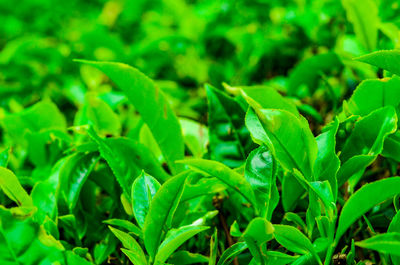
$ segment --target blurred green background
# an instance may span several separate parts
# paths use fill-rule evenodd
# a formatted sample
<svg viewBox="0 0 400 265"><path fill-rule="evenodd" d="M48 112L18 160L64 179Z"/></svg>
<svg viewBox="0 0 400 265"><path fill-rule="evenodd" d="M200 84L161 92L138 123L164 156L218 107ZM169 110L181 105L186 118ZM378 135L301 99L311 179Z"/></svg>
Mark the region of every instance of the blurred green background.
<svg viewBox="0 0 400 265"><path fill-rule="evenodd" d="M124 100L123 95L109 83L104 75L90 67L73 62L75 58L93 60L122 62L136 67L150 77L156 80L159 86L170 95L171 102L178 115L205 123L207 109L203 84L209 83L218 88L223 88L223 82L230 93L235 94L234 85L267 84L296 99L302 113L320 124L323 117L336 108L340 100L347 97L361 79L377 76L370 67L350 60L355 57L376 49L387 49L396 48L398 44L400 20L400 9L398 0L351 0L358 5L355 12L369 15L362 19L372 35L376 34L376 43L367 43L362 36L357 36L357 25L349 18L350 12L340 0L254 0L250 1L192 0L117 0L107 1L99 0L75 1L26 0L15 2L0 0L0 118L9 113L18 112L42 99L50 98L66 116L68 125L73 125L76 111L85 104L85 93L92 92L106 102L115 110Z"/></svg>

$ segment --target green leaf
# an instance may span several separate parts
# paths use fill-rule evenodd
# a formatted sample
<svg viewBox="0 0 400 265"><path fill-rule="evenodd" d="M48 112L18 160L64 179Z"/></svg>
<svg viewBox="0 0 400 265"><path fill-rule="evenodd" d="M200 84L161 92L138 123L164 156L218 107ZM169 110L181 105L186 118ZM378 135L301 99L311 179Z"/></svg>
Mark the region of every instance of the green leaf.
<svg viewBox="0 0 400 265"><path fill-rule="evenodd" d="M340 155L340 159L342 162L342 166L338 173L338 182L339 186L343 185L348 179L359 172L363 172L368 165L374 161L377 156L382 152L384 141L387 136L395 132L397 128L397 116L393 107L388 106L377 110L357 121L351 134L344 146Z"/></svg>
<svg viewBox="0 0 400 265"><path fill-rule="evenodd" d="M218 261L217 265L225 265L230 264L230 261L242 252L247 249L247 244L244 242L238 242L230 247L224 251L220 257L219 261Z"/></svg>
<svg viewBox="0 0 400 265"><path fill-rule="evenodd" d="M117 226L125 229L129 232L141 238L143 238L143 234L141 229L137 226L129 221L120 219L107 219L109 220L104 220L103 223L114 226Z"/></svg>
<svg viewBox="0 0 400 265"><path fill-rule="evenodd" d="M112 170L125 195L131 200L131 189L134 179L141 174L142 170L144 170L153 176L161 180L165 180L169 177L161 167L157 160L147 148L135 141L125 138L110 138L104 139L99 137L91 127L88 131L88 133L97 144L101 155L105 159Z"/></svg>
<svg viewBox="0 0 400 265"><path fill-rule="evenodd" d="M178 251L173 254L172 254L168 260L169 263L172 264L186 265L191 264L201 264L209 262L209 258L200 254L192 253L191 253L187 251Z"/></svg>
<svg viewBox="0 0 400 265"><path fill-rule="evenodd" d="M187 178L188 172L184 172L171 178L162 185L152 200L150 206L148 214L147 214L143 228L144 234L144 241L147 252L150 256L151 260L154 260L158 247L163 237L163 231L167 231L171 227L172 219L179 203L184 189L184 184Z"/></svg>
<svg viewBox="0 0 400 265"><path fill-rule="evenodd" d="M164 240L160 246L155 257L155 264L163 264L174 251L178 248L186 241L202 231L209 229L209 227L203 226L199 226L187 225L189 226L184 226L174 229L169 230Z"/></svg>
<svg viewBox="0 0 400 265"><path fill-rule="evenodd" d="M275 238L279 243L290 251L297 253L304 254L311 253L314 257L317 260L318 264L322 264L321 260L315 250L313 245L308 238L297 229L291 226L285 225L274 225L274 230L275 228L274 234Z"/></svg>
<svg viewBox="0 0 400 265"><path fill-rule="evenodd" d="M363 186L353 194L345 204L340 215L337 229L336 233L335 242L337 243L346 231L354 222L368 211L377 204L381 203L390 198L400 193L400 177L392 177L390 178L384 179L367 184Z"/></svg>
<svg viewBox="0 0 400 265"><path fill-rule="evenodd" d="M385 140L384 145L382 152L382 156L383 156L394 159L395 160L398 162L400 162L400 131L396 131L395 133L387 136Z"/></svg>
<svg viewBox="0 0 400 265"><path fill-rule="evenodd" d="M316 159L318 150L316 141L308 125L308 122L302 117L296 117L291 113L283 110L265 109L259 109L257 110L249 109L246 119L255 119L252 117L257 116L261 123L265 132L269 140L264 142L283 168L289 171L293 171L293 169L298 169L307 179L311 179L313 172L313 166ZM256 134L258 132L254 132L252 127L248 127L252 134Z"/></svg>
<svg viewBox="0 0 400 265"><path fill-rule="evenodd" d="M380 21L378 14L378 9L374 0L342 0L343 7L345 8L347 14L347 18L353 25L354 31L357 38L366 49L370 51L375 51L377 43L378 29Z"/></svg>
<svg viewBox="0 0 400 265"><path fill-rule="evenodd" d="M216 161L201 159L188 159L188 160L179 161L186 164L202 173L218 178L220 180L243 196L248 202L252 204L255 209L257 209L257 204L254 193L250 185L243 176L237 173L223 164Z"/></svg>
<svg viewBox="0 0 400 265"><path fill-rule="evenodd" d="M279 194L276 183L276 162L267 147L261 145L260 147L252 151L249 155L246 161L245 168L245 178L252 188L255 194L259 209L261 213L260 214L270 220L273 212L277 205L279 201Z"/></svg>
<svg viewBox="0 0 400 265"><path fill-rule="evenodd" d="M328 127L324 129L323 133L320 134L316 139L318 147L318 151L317 156L314 167L315 175L315 179L322 181L326 180L330 183L335 201L337 197L337 182L336 175L339 169L340 165L340 161L336 153L335 146L336 148L336 134L338 129L339 123L338 119L335 119L333 123Z"/></svg>
<svg viewBox="0 0 400 265"><path fill-rule="evenodd" d="M400 76L400 70L398 66L400 62L400 50L380 50L382 51L378 51L355 58L356 60L373 65L374 66L381 68L399 76Z"/></svg>
<svg viewBox="0 0 400 265"><path fill-rule="evenodd" d="M63 254L64 248L62 244L54 238L46 233L43 228L37 223L33 221L32 217L24 215L20 216L14 212L6 209L2 206L0 206L0 259L0 263L9 265L14 264L53 264L57 261L63 260Z"/></svg>
<svg viewBox="0 0 400 265"><path fill-rule="evenodd" d="M161 150L164 157L173 173L176 173L182 170L182 165L178 165L173 162L184 158L184 142L180 125L177 118L170 107L166 97L162 91L146 76L137 69L122 63L86 61L80 60L79 62L85 63L95 67L103 72L120 88L121 88L129 100L140 114L143 120L149 127Z"/></svg>
<svg viewBox="0 0 400 265"><path fill-rule="evenodd" d="M400 77L395 76L391 78L379 79L375 79L365 80L359 84L349 100L346 105L346 110L352 114L356 115L365 116L376 110L386 106L392 106L397 109L400 103L400 91L398 88L400 85Z"/></svg>
<svg viewBox="0 0 400 265"><path fill-rule="evenodd" d="M216 260L218 252L218 232L216 228L215 229L215 230L212 236L211 235L210 244L210 253L208 265L214 265L216 264Z"/></svg>
<svg viewBox="0 0 400 265"><path fill-rule="evenodd" d="M389 254L393 255L397 257L400 257L400 251L399 253L400 245L400 233L385 233L383 234L379 234L367 239L362 241L356 242L355 243L356 246L373 250L380 252L380 253Z"/></svg>
<svg viewBox="0 0 400 265"><path fill-rule="evenodd" d="M236 101L217 89L207 84L205 87L207 93L209 113L209 117L208 121L210 140L209 146L212 159L220 162L230 167L238 167L243 164L250 150L252 143L249 133L244 123L245 112L237 101Z"/></svg>
<svg viewBox="0 0 400 265"><path fill-rule="evenodd" d="M82 188L93 169L99 160L98 153L91 153L87 154L83 153L75 153L67 158L63 164L60 170L61 187L61 191L66 200L68 206L71 211L75 208L77 202Z"/></svg>
<svg viewBox="0 0 400 265"><path fill-rule="evenodd" d="M108 104L96 96L89 93L86 97L86 102L84 106L79 110L75 117L74 124L75 126L84 125L88 125L93 126L94 129L102 135L113 134L111 135L116 135L120 133L121 127L120 121L118 116L114 112Z"/></svg>
<svg viewBox="0 0 400 265"><path fill-rule="evenodd" d="M145 261L143 261L141 256L138 256L138 252L135 250L124 249L122 248L121 250L129 259L134 265L145 265L148 263Z"/></svg>
<svg viewBox="0 0 400 265"><path fill-rule="evenodd" d="M321 74L326 74L342 67L342 63L337 54L330 52L329 53L319 54L315 55L300 62L291 72L289 76L288 85L288 94L291 96L296 96L302 98L306 96L311 96L315 91L318 87L318 83L321 78L320 77Z"/></svg>
<svg viewBox="0 0 400 265"><path fill-rule="evenodd" d="M263 250L267 250L266 249L265 243L273 239L274 235L273 236L274 229L273 225L268 221L263 218L259 217L255 218L251 221L243 234L243 237L251 253L258 264L265 264L265 260L267 256L265 255Z"/></svg>
<svg viewBox="0 0 400 265"><path fill-rule="evenodd" d="M397 211L396 215L394 216L389 225L387 232L390 233L397 232L395 233L400 233L400 211ZM393 264L400 264L400 257L399 257L395 255L391 255L391 258L393 262Z"/></svg>
<svg viewBox="0 0 400 265"><path fill-rule="evenodd" d="M0 167L7 167L9 159L9 157L11 153L11 148L9 147L7 148L1 152L0 153Z"/></svg>
<svg viewBox="0 0 400 265"><path fill-rule="evenodd" d="M150 204L152 199L160 187L161 186L159 182L151 176L142 171L141 175L135 180L132 186L132 206L134 215L140 227L143 227L146 215L147 215Z"/></svg>
<svg viewBox="0 0 400 265"><path fill-rule="evenodd" d="M6 115L3 120L3 126L6 132L17 141L21 141L25 136L26 132L40 132L46 130L55 130L66 131L66 119L55 104L49 100L43 100L28 108L18 113Z"/></svg>
<svg viewBox="0 0 400 265"><path fill-rule="evenodd" d="M275 251L267 251L266 255L267 257L267 259L266 260L268 265L285 265L295 261L300 256L291 256L284 253L279 252Z"/></svg>
<svg viewBox="0 0 400 265"><path fill-rule="evenodd" d="M128 254L124 252L132 262L134 264L143 265L147 264L147 262L146 257L142 249L135 239L128 234L124 232L109 226L109 228L114 235L122 242L123 247L127 249Z"/></svg>
<svg viewBox="0 0 400 265"><path fill-rule="evenodd" d="M295 177L293 173L287 173L289 174L284 174L282 178L282 201L283 207L285 211L286 212L294 210L294 209L297 204L299 199L306 191L304 188Z"/></svg>
<svg viewBox="0 0 400 265"><path fill-rule="evenodd" d="M3 167L0 167L0 186L4 193L6 195L20 206L29 207L33 206L32 198L31 198L21 185L18 179L13 172Z"/></svg>
<svg viewBox="0 0 400 265"><path fill-rule="evenodd" d="M242 93L246 100L252 106L256 106L261 109L276 109L285 110L290 112L296 116L300 116L299 112L294 104L286 98L279 94L274 88L265 86L252 86L250 87L239 87L242 89Z"/></svg>

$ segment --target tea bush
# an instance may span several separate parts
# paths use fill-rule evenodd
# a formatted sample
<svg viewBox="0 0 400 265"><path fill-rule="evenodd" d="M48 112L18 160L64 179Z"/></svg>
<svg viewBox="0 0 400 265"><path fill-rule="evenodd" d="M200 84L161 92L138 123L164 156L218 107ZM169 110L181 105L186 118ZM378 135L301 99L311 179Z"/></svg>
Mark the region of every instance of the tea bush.
<svg viewBox="0 0 400 265"><path fill-rule="evenodd" d="M305 264L400 264L400 180L398 176L400 156L400 52L399 48L400 6L397 0L288 1L106 0L78 1L23 0L18 6L0 0L0 126L0 264L133 264L137 265L186 264L260 264L264 265Z"/></svg>

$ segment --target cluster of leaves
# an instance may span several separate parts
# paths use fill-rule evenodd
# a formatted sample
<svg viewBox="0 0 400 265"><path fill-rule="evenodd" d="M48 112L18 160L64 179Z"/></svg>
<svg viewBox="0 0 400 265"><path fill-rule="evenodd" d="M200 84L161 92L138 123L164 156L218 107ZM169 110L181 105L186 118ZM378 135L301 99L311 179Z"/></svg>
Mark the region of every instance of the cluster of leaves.
<svg viewBox="0 0 400 265"><path fill-rule="evenodd" d="M400 51L394 50L398 45L397 1L353 0L333 1L224 1L109 1L104 3L67 1L54 11L60 19L50 17L51 1L28 1L18 10L7 2L0 1L1 19L5 21L0 38L0 126L0 264L133 264L137 265L186 264L263 264L267 265L302 264L400 264L400 177L396 177L400 160ZM69 15L77 3L85 17ZM36 13L46 14L33 22L25 16ZM24 29L36 32L35 36L17 35ZM105 61L118 61L137 66L141 71L126 64ZM95 59L72 62L72 58ZM156 79L165 79L170 81L154 81L142 72ZM54 26L46 23L53 18ZM254 83L263 85L240 86Z"/></svg>

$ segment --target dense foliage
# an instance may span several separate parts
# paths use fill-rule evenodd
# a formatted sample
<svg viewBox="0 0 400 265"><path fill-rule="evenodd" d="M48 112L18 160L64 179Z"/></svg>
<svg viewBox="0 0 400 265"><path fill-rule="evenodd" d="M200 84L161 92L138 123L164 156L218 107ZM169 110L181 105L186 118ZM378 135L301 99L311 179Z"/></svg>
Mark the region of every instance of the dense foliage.
<svg viewBox="0 0 400 265"><path fill-rule="evenodd" d="M91 264L177 265L194 264L224 265L229 264L274 265L297 264L385 264L400 264L400 179L398 175L400 156L400 51L399 47L400 5L397 0L250 0L102 0L76 1L24 0L16 4L0 0L0 215L0 264L60 264L64 265Z"/></svg>

